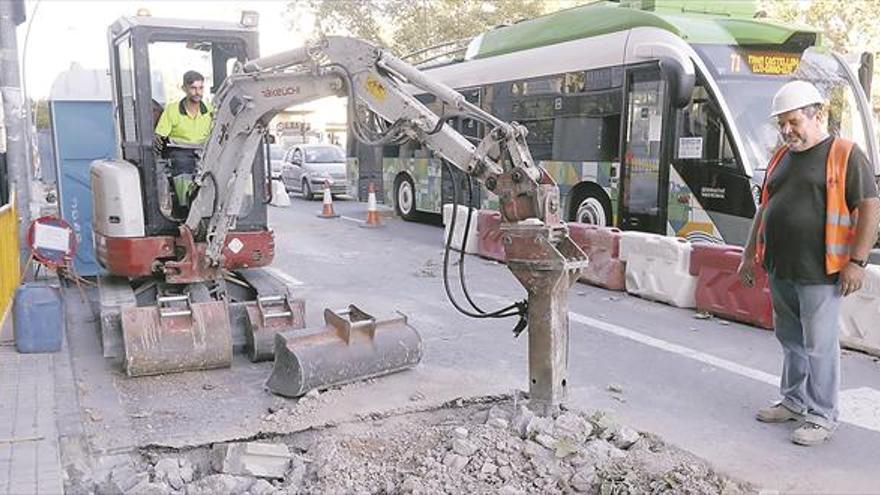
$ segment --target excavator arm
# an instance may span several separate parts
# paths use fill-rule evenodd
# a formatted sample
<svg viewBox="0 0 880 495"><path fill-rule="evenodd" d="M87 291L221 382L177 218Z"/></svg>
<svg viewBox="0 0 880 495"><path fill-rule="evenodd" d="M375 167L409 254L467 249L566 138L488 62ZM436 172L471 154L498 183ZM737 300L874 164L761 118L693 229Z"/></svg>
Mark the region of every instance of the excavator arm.
<svg viewBox="0 0 880 495"><path fill-rule="evenodd" d="M484 183L488 189L499 194L505 219L516 221L535 218L547 223L559 224L559 198L554 183L533 161L525 141L527 130L521 125L502 121L469 102L459 93L433 80L388 52L355 38L329 37L306 47L251 61L227 78L217 95L214 128L205 148L197 181L199 188L185 224L194 233L207 218L206 257L211 265L218 265L226 232L234 226L248 185L249 160L255 153L272 117L284 108L347 91L353 103L361 105L390 124L389 138L407 137L424 144L442 158ZM454 113L486 122L492 130L476 145L441 121L443 117L434 113L413 96L407 86L413 86L436 97ZM508 172L501 164L509 160Z"/></svg>
<svg viewBox="0 0 880 495"><path fill-rule="evenodd" d="M348 93L350 129L360 141L381 146L408 138L424 144L437 155L484 184L486 188L498 195L503 220L502 235L509 267L528 292L530 395L533 408L545 414L556 411L567 395L568 324L567 292L587 262L584 253L569 239L567 226L561 222L559 190L550 176L534 163L526 142L527 129L516 123L504 122L465 100L463 95L425 75L386 51L358 39L331 36L303 47L247 62L225 81L215 100L216 113L214 127L206 147L196 182L199 188L182 231L195 232L206 222L204 264L208 267L220 267L225 234L234 226L244 196L249 166L270 119L282 109L329 95ZM438 115L413 96L415 91L432 94L453 114L485 122L488 131L476 145L445 123L445 115ZM365 130L357 114L360 107L379 119L382 129Z"/></svg>
<svg viewBox="0 0 880 495"><path fill-rule="evenodd" d="M196 182L198 191L192 203L184 227L191 232L198 232L201 223L207 221L205 258L209 266L219 266L221 253L227 232L234 227L243 205L243 200L252 181L249 175L252 162L273 117L285 108L341 93L342 87L340 79L331 75L317 76L308 72L277 72L257 74L247 74L239 72L228 77L219 91L215 100L216 109L213 129L204 149Z"/></svg>

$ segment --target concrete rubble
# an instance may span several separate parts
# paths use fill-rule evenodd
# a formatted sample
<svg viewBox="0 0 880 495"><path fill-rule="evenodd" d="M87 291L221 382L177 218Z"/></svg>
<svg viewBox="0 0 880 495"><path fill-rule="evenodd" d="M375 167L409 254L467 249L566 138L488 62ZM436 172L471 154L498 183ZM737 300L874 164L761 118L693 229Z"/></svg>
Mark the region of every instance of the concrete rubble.
<svg viewBox="0 0 880 495"><path fill-rule="evenodd" d="M235 442L190 448L176 452L143 450L139 460L116 468L91 491L78 486L70 493L186 495L245 493L252 495L307 493L391 493L414 494L485 492L510 494L531 493L720 493L729 494L754 492L752 488L719 475L699 459L615 421L609 414L587 415L568 410L554 419L537 417L526 408L504 401L489 401L402 414L300 432L254 442Z"/></svg>
<svg viewBox="0 0 880 495"><path fill-rule="evenodd" d="M226 474L252 476L261 478L280 479L284 477L290 463L290 453L288 447L283 444L253 442L229 444L226 449L222 467L222 472Z"/></svg>

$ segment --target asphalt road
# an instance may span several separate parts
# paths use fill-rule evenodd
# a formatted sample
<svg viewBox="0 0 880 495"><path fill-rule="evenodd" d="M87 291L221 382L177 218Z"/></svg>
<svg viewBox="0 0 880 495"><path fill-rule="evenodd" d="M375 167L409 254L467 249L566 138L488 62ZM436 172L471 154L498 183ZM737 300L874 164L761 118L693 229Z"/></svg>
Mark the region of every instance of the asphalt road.
<svg viewBox="0 0 880 495"><path fill-rule="evenodd" d="M880 449L880 362L871 356L843 351L842 424L831 442L815 448L796 447L787 440L793 425L764 425L753 420L754 411L776 399L778 374L781 369L781 350L772 332L734 323L696 319L693 312L577 283L570 291L571 337L569 363L570 401L576 408L609 410L622 421L655 434L709 461L722 472L770 490L822 493L880 492L880 476L876 454ZM338 308L354 302L370 313L401 310L421 333L427 350L420 370L399 375L429 387L433 380L461 383L462 393L473 390L504 392L527 388L526 338L512 338L513 320L473 320L456 313L444 294L441 272L443 230L437 226L384 218L384 229L358 228L365 215L364 203L334 201L340 219L319 219L320 201L306 202L294 195L291 207L270 209L270 222L276 233L276 268L290 276L306 299L308 325L320 325L323 307ZM504 265L470 256L465 259L466 279L478 302L490 308L524 296L524 292ZM457 267L453 267L452 285L457 286ZM611 384L623 392L608 391Z"/></svg>

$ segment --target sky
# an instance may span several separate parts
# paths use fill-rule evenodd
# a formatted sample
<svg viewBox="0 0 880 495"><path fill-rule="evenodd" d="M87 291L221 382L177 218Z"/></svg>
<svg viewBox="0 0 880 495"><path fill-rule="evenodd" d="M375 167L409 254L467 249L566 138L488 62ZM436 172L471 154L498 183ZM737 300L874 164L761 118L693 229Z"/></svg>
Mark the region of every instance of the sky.
<svg viewBox="0 0 880 495"><path fill-rule="evenodd" d="M313 19L307 12L297 15L298 22L292 31L287 25L289 16L282 15L288 2L281 0L138 0L26 0L28 18L18 29L18 44L23 67L23 77L29 99L48 98L54 80L74 62L87 69L108 69L107 28L119 17L136 15L139 9L146 8L152 16L237 22L243 9L259 11L260 52L265 55L302 45L313 23ZM30 34L26 34L30 22Z"/></svg>

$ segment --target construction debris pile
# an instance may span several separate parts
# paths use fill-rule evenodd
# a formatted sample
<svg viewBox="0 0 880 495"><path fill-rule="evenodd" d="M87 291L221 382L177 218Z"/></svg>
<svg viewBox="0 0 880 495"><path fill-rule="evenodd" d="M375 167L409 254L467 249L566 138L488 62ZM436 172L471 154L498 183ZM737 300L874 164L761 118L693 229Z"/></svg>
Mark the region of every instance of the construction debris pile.
<svg viewBox="0 0 880 495"><path fill-rule="evenodd" d="M97 489L98 493L207 495L225 493L249 493L253 495L307 493L506 493L597 493L604 494L653 493L718 493L729 494L754 492L752 488L719 475L700 460L653 437L616 423L610 416L599 413L589 416L569 411L553 419L534 416L524 405L507 400L446 406L442 408L310 430L271 439L213 445L178 451L146 449L136 465L117 467Z"/></svg>

